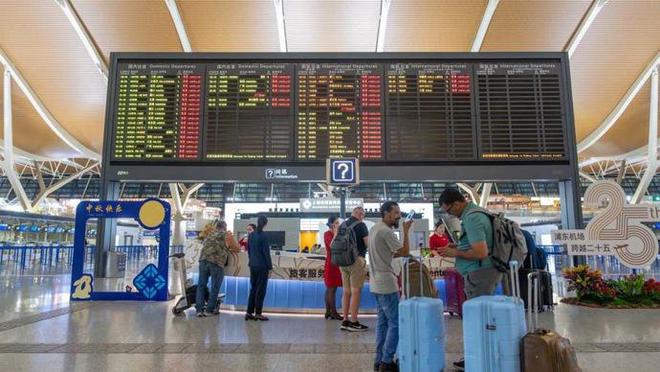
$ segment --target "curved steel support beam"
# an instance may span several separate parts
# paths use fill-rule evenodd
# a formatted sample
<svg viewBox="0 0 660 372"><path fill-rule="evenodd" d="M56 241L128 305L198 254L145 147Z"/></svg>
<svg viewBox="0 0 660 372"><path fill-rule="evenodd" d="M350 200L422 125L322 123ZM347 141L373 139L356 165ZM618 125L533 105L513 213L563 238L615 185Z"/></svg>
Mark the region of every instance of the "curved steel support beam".
<svg viewBox="0 0 660 372"><path fill-rule="evenodd" d="M384 47L386 31L389 12L389 9L391 4L391 0L381 0L380 9L378 30L376 42L376 52L384 52Z"/></svg>
<svg viewBox="0 0 660 372"><path fill-rule="evenodd" d="M85 26L82 20L69 0L54 0L60 7L71 25L83 44L84 47L87 52L107 84L108 80L108 67L101 53L97 47L88 30Z"/></svg>
<svg viewBox="0 0 660 372"><path fill-rule="evenodd" d="M499 0L489 0L484 14L474 40L470 52L479 52L493 16L499 3Z"/></svg>
<svg viewBox="0 0 660 372"><path fill-rule="evenodd" d="M592 4L568 43L564 49L568 54L570 59L574 53L583 38L598 14L609 0L594 0Z"/></svg>
<svg viewBox="0 0 660 372"><path fill-rule="evenodd" d="M10 72L17 85L25 95L40 116L51 130L64 142L71 148L79 153L84 157L97 160L101 160L101 155L83 145L68 132L47 109L9 58L4 51L0 47L0 63L4 65L6 70Z"/></svg>
<svg viewBox="0 0 660 372"><path fill-rule="evenodd" d="M651 91L650 98L649 121L649 136L647 160L647 168L631 200L631 204L638 204L646 193L650 184L656 173L658 166L657 156L658 154L658 103L658 84L659 86L658 68L655 68L652 73L651 78Z"/></svg>
<svg viewBox="0 0 660 372"><path fill-rule="evenodd" d="M165 0L165 2L172 19L179 37L179 38L183 51L188 53L192 52L192 48L181 16L177 5L176 0Z"/></svg>
<svg viewBox="0 0 660 372"><path fill-rule="evenodd" d="M636 80L614 108L597 129L596 129L578 144L578 153L581 153L593 145L614 126L616 122L621 116L649 78L652 72L660 63L660 52L658 52L652 61L647 66L644 71L640 74Z"/></svg>

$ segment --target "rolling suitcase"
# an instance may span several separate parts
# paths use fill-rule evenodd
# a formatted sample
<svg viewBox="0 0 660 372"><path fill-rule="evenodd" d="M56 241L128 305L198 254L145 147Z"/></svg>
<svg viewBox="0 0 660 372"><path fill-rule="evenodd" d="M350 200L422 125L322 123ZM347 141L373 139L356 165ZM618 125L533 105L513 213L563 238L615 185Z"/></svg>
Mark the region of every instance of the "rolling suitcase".
<svg viewBox="0 0 660 372"><path fill-rule="evenodd" d="M539 283L541 285L534 287L538 294L539 299L538 304L537 311L542 312L547 309L552 310L554 306L552 278L550 273L544 270L535 270L522 268L519 272L519 280L521 289L521 293L528 293L528 275L531 273L538 273ZM525 309L529 308L529 298L524 295L523 300L525 304Z"/></svg>
<svg viewBox="0 0 660 372"><path fill-rule="evenodd" d="M519 297L520 289L518 281L518 262L512 262L510 271L514 297L496 295L476 297L465 302L463 306L463 328L465 359L465 371L470 372L517 372L521 371L520 360L520 342L526 331L524 306L522 301Z"/></svg>
<svg viewBox="0 0 660 372"><path fill-rule="evenodd" d="M538 313L539 295L541 292L538 288L542 282L542 274L538 272L533 272L528 275L528 290L527 294L528 302L533 305L528 308L528 321L531 332L524 336L521 345L521 353L523 372L582 372L578 364L575 351L569 340L550 330L538 328Z"/></svg>
<svg viewBox="0 0 660 372"><path fill-rule="evenodd" d="M412 297L399 303L399 338L397 348L397 352L400 370L404 372L438 372L444 370L445 360L444 320L443 315L444 308L442 300L436 298L422 297ZM410 293L410 285L408 265L404 265L404 285L407 289L406 293ZM422 296L424 295L422 286L420 290Z"/></svg>
<svg viewBox="0 0 660 372"><path fill-rule="evenodd" d="M464 288L464 280L461 274L455 269L449 268L445 270L444 276L446 291L446 296L445 311L449 312L452 315L457 315L462 318L463 310L463 304L466 299Z"/></svg>

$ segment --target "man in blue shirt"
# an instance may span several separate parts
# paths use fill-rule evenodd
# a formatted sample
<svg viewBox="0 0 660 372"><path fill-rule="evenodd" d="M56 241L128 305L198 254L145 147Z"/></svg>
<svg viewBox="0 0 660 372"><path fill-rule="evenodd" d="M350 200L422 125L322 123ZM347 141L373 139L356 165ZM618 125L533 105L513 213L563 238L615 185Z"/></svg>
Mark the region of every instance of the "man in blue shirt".
<svg viewBox="0 0 660 372"><path fill-rule="evenodd" d="M464 278L464 286L467 299L485 295L492 295L504 275L494 267L488 255L493 246L493 230L491 218L484 213L476 211L477 205L466 200L458 189L449 188L444 190L439 199L439 203L443 211L461 219L461 234L457 245L451 244L447 247L439 249L442 256L456 257L456 268ZM453 363L459 369L464 369L464 360Z"/></svg>

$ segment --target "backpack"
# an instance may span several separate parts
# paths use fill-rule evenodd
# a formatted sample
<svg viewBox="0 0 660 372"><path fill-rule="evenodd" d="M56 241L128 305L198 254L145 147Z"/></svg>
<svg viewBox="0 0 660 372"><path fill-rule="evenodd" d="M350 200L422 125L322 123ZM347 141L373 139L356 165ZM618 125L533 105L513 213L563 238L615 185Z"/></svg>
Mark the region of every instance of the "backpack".
<svg viewBox="0 0 660 372"><path fill-rule="evenodd" d="M488 255L497 270L505 273L509 271L509 264L512 260L521 263L525 260L528 251L523 233L518 223L506 218L503 213L493 213L483 208L476 208L467 212L466 217L473 213L482 213L487 215L490 219L492 223L493 235L493 247L489 250Z"/></svg>
<svg viewBox="0 0 660 372"><path fill-rule="evenodd" d="M529 269L534 269L545 270L547 267L547 255L545 251L537 247L533 237L531 233L526 230L522 230L525 237L528 253L527 257L524 262L523 267Z"/></svg>
<svg viewBox="0 0 660 372"><path fill-rule="evenodd" d="M358 224L362 222L356 221L349 226L345 222L340 225L336 234L331 244L331 261L334 266L344 267L352 265L357 259L358 255L357 240L354 228Z"/></svg>

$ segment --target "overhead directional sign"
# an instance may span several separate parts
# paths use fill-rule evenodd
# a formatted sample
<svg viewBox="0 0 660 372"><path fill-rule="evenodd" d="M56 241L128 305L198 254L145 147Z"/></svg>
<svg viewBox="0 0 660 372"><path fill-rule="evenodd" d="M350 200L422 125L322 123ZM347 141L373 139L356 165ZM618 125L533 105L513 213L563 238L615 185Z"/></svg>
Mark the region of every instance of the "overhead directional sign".
<svg viewBox="0 0 660 372"><path fill-rule="evenodd" d="M359 184L359 161L355 158L332 158L327 160L326 168L327 174L327 182L332 185L354 185Z"/></svg>

